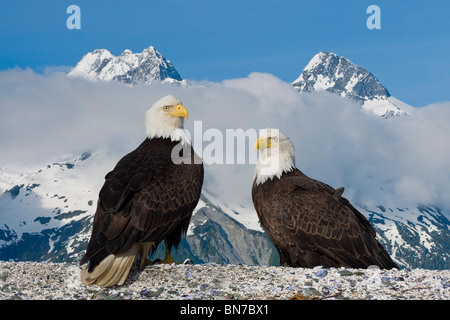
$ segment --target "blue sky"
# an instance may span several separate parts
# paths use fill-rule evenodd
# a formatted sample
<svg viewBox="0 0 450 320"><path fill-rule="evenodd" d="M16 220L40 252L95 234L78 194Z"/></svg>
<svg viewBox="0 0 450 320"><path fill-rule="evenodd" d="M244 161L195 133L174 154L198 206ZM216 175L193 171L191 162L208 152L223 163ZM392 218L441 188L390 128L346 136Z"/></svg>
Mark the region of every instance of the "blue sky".
<svg viewBox="0 0 450 320"><path fill-rule="evenodd" d="M347 1L324 0L312 1L298 1L232 0L222 1L190 0L143 1L31 0L1 0L0 5L0 71L16 67L29 68L41 73L47 67L74 66L84 54L98 48L105 48L118 55L126 48L138 53L151 44L171 61L184 79L219 81L247 76L251 72L268 72L287 82L295 80L313 55L320 51L333 51L368 69L388 88L392 95L414 106L420 107L435 102L450 101L450 20L450 1L357 0ZM67 7L73 3L81 8L81 30L70 30L66 27ZM374 4L381 8L381 30L370 30L366 27L367 7Z"/></svg>

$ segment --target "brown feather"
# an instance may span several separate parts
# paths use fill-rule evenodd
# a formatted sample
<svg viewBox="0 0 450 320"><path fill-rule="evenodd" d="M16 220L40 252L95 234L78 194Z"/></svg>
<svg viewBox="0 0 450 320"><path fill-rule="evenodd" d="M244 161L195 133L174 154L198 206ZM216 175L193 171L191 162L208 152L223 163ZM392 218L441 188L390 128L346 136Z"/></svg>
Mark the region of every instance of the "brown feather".
<svg viewBox="0 0 450 320"><path fill-rule="evenodd" d="M92 234L85 254L81 261L81 265L89 261L88 271L92 271L99 263L109 255L120 255L130 251L135 244L146 242L158 243L166 239L170 246L177 246L180 241L182 234L186 233L192 213L199 200L204 176L203 165L191 147L191 154L185 156L187 163L175 164L171 158L172 149L179 142L173 142L169 139L158 138L147 139L136 149L121 159L112 171L106 175L104 184L99 194L99 198L94 220Z"/></svg>
<svg viewBox="0 0 450 320"><path fill-rule="evenodd" d="M338 267L342 266L359 268L377 265L383 268L392 268L397 267L379 242L375 238L376 232L367 219L351 205L349 201L342 197L345 188L334 189L326 184L308 177L296 168L278 178L269 179L264 183L257 185L255 180L252 189L252 199L259 218L264 228L278 250L280 255L280 264L297 267L312 267L320 265L324 267Z"/></svg>

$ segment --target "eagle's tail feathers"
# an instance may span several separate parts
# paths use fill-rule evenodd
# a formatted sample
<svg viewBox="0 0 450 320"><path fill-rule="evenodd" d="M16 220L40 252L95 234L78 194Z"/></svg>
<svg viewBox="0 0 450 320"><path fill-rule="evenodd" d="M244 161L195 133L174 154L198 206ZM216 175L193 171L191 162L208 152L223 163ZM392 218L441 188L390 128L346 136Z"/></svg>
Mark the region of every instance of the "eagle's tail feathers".
<svg viewBox="0 0 450 320"><path fill-rule="evenodd" d="M117 255L110 254L97 265L92 272L88 272L88 268L86 267L82 270L80 276L82 283L86 285L95 284L105 287L110 287L116 285L122 285L125 281L138 254L138 245L133 245L127 252Z"/></svg>

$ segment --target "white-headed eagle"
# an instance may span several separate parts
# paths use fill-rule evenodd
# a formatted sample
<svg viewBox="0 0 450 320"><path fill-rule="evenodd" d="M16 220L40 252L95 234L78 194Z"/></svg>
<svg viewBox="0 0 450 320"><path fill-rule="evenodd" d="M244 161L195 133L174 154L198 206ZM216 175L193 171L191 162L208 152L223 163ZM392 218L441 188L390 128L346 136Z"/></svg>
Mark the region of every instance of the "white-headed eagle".
<svg viewBox="0 0 450 320"><path fill-rule="evenodd" d="M287 137L276 129L266 129L261 132L254 149L259 149L260 153L256 167L254 182L252 188L252 199L258 216L263 227L279 252L281 265L295 267L305 267L309 268L314 266L364 268L373 265L388 269L398 267L377 240L375 231L369 222L346 198L342 197L344 188L335 189L324 183L313 179L307 176L295 167L294 146Z"/></svg>
<svg viewBox="0 0 450 320"><path fill-rule="evenodd" d="M178 245L188 228L192 213L199 200L203 183L204 169L201 159L196 155L183 128L184 118L188 119L188 112L178 99L170 95L160 99L147 111L145 121L147 138L136 149L122 158L111 172L106 175L104 184L100 191L91 237L85 254L79 264L90 263L81 272L81 279L84 284L96 284L106 287L123 284L133 264L139 260L141 269L149 254L164 240L166 247L166 255L164 262L172 263L171 248ZM185 146L179 149L180 143Z"/></svg>

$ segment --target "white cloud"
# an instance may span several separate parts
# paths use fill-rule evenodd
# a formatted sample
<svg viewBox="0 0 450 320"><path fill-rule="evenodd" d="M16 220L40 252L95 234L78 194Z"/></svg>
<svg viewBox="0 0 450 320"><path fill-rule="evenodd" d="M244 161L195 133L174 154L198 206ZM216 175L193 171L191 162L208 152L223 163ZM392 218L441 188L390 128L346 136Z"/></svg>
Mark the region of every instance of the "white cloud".
<svg viewBox="0 0 450 320"><path fill-rule="evenodd" d="M428 185L418 177L410 176L403 176L395 183L395 192L401 197L406 200L410 202L429 203L433 203L437 200L437 196L436 189L434 184Z"/></svg>
<svg viewBox="0 0 450 320"><path fill-rule="evenodd" d="M428 202L450 209L450 147L450 103L435 104L416 110L411 117L384 119L359 111L359 106L347 100L325 92L299 95L290 85L269 74L253 73L246 78L226 80L221 83L209 83L185 88L168 85L156 85L131 87L112 82L106 83L67 78L64 73L57 72L38 75L29 70L11 70L0 73L0 166L13 165L44 166L49 162L76 155L88 150L106 150L113 157L118 158L138 146L145 134L143 116L148 107L162 96L170 93L180 98L188 109L190 116L185 127L194 135L194 121L202 120L203 133L210 128L216 128L225 134L226 129L260 129L268 127L278 128L287 134L295 144L297 165L302 172L336 187L346 187L345 195L356 201L375 204L384 198L407 202ZM254 165L223 164L207 166L205 187L227 203L250 203ZM247 152L254 152L252 141ZM203 149L209 142L203 140Z"/></svg>

